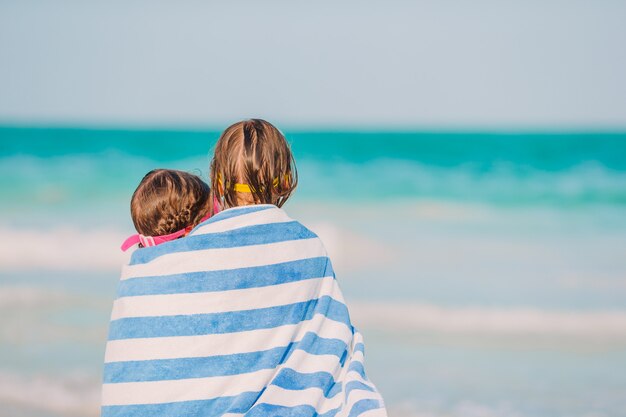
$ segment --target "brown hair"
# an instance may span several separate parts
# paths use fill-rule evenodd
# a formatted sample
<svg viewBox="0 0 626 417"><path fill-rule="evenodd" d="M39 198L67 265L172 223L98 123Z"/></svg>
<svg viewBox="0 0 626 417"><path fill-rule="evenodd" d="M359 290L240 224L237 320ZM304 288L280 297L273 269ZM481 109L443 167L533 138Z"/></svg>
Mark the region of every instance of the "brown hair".
<svg viewBox="0 0 626 417"><path fill-rule="evenodd" d="M210 166L210 174L212 191L222 203L223 208L238 206L241 201L251 204L273 204L280 207L285 203L297 186L297 172L294 159L289 146L284 136L277 128L267 121L259 119L252 119L234 123L223 132L215 146L214 156ZM236 191L234 186L238 183L250 186L251 193L244 193Z"/></svg>
<svg viewBox="0 0 626 417"><path fill-rule="evenodd" d="M208 213L210 197L210 187L196 175L177 170L155 169L146 174L133 194L131 201L131 216L136 229L140 233L147 236L156 236L169 234L185 228L199 224L201 219Z"/></svg>

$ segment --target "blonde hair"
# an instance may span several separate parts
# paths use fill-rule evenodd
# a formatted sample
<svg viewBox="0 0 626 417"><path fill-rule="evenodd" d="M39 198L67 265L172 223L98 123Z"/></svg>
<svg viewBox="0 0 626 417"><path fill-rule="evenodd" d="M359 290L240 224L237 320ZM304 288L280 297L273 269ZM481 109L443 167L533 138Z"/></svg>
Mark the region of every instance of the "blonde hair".
<svg viewBox="0 0 626 417"><path fill-rule="evenodd" d="M273 204L280 207L285 203L297 186L297 171L294 159L289 146L284 136L277 128L267 121L259 119L251 119L238 122L230 126L223 132L215 146L214 155L210 165L210 174L212 191L225 208L237 206L244 202L248 204ZM246 193L241 191L235 184L245 184L250 192Z"/></svg>

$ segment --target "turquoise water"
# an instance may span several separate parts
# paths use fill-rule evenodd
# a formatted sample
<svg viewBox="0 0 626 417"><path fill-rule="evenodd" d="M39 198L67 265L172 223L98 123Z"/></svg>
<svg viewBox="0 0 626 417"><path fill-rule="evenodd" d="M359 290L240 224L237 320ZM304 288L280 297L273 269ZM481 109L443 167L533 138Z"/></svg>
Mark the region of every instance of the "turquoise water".
<svg viewBox="0 0 626 417"><path fill-rule="evenodd" d="M310 170L316 175L304 176L299 198L365 199L399 197L479 201L507 204L537 204L578 205L602 203L626 205L626 192L623 187L626 170L626 134L502 134L347 132L287 132L296 158L303 169ZM147 164L176 165L181 161L191 160L192 166L206 172L209 154L220 132L182 131L51 129L24 129L0 127L0 155L4 167L2 187L17 191L37 184L31 174L40 158L64 167L49 165L57 175L79 175L95 169L108 175L101 178L88 178L90 185L96 184L106 192L135 184L134 178ZM79 187L83 184L75 177L68 187ZM25 180L12 188L8 181Z"/></svg>
<svg viewBox="0 0 626 417"><path fill-rule="evenodd" d="M558 133L328 132L285 131L297 161L301 184L284 209L322 237L336 266L338 277L356 321L366 337L369 374L388 400L391 416L626 416L626 375L615 370L626 366L626 133ZM108 317L122 256L118 245L132 231L128 201L139 180L150 168L165 167L194 171L206 178L211 151L219 131L59 129L2 127L0 131L0 232L3 238L0 259L0 409L5 416L97 416L98 389Z"/></svg>

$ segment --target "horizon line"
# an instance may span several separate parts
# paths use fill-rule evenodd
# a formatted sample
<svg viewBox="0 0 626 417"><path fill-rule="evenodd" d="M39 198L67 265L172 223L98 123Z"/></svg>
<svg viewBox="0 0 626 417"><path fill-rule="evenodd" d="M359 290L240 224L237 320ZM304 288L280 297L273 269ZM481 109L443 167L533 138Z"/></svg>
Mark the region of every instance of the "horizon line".
<svg viewBox="0 0 626 417"><path fill-rule="evenodd" d="M336 133L379 134L383 133L402 134L412 134L416 133L431 134L496 134L509 135L532 134L561 135L591 134L614 135L626 135L626 126L490 126L430 125L394 125L360 126L348 124L337 125L329 124L280 124L279 129L289 133ZM186 123L133 123L51 122L36 121L28 123L4 121L0 120L0 130L10 129L25 130L62 130L85 131L128 131L193 132L205 132L210 133L221 132L233 122L221 124L213 123L202 124Z"/></svg>

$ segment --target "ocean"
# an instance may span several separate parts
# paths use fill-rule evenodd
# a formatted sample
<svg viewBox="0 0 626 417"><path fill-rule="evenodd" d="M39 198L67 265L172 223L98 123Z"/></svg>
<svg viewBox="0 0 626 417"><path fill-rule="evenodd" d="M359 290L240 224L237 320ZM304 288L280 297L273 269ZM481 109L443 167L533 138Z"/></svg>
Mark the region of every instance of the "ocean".
<svg viewBox="0 0 626 417"><path fill-rule="evenodd" d="M626 133L349 132L286 130L298 167L299 187L284 209L321 236L329 252L354 320L365 337L367 373L384 395L391 417L626 417L626 142ZM27 417L98 416L102 364L109 316L121 265L129 257L118 249L123 239L134 232L129 211L130 196L145 173L156 167L192 171L207 179L210 156L219 130L42 128L0 126L0 416Z"/></svg>

